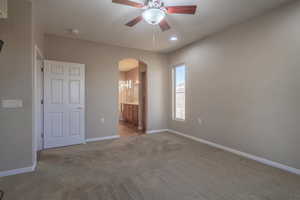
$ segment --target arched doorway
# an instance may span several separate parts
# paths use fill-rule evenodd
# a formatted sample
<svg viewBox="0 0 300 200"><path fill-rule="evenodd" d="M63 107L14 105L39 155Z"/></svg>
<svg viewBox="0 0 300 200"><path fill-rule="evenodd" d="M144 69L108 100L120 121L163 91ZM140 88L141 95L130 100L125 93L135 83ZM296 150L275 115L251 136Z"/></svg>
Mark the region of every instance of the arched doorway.
<svg viewBox="0 0 300 200"><path fill-rule="evenodd" d="M145 133L147 126L147 65L143 62L132 58L128 58L119 61L118 65L119 73L119 93L118 97L119 115L119 125L118 130L121 137L131 136L135 136L140 135Z"/></svg>

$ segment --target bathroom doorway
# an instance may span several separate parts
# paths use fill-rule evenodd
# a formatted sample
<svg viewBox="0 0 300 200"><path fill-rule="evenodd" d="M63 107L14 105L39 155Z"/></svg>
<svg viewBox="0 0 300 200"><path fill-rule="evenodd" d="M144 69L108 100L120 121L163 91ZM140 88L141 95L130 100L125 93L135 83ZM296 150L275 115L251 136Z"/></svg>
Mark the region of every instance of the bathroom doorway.
<svg viewBox="0 0 300 200"><path fill-rule="evenodd" d="M144 134L146 130L147 124L147 74L147 65L143 62L139 61L135 59L127 58L129 59L124 59L119 62L119 97L118 101L119 119L118 129L120 137L132 136L136 136Z"/></svg>

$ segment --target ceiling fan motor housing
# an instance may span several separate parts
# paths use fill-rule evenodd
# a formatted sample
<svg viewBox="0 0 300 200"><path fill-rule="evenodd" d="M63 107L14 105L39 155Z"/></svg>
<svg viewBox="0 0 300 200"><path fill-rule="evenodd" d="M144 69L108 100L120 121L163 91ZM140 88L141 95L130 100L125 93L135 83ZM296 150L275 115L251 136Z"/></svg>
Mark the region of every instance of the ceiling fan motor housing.
<svg viewBox="0 0 300 200"><path fill-rule="evenodd" d="M147 4L148 8L156 8L161 9L164 5L162 1L160 0L151 0L153 1L149 1L148 6Z"/></svg>

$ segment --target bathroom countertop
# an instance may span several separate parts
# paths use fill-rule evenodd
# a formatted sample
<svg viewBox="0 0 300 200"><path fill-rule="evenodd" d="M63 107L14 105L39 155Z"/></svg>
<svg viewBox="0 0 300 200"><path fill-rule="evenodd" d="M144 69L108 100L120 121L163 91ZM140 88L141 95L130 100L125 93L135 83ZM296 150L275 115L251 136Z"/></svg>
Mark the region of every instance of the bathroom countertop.
<svg viewBox="0 0 300 200"><path fill-rule="evenodd" d="M135 102L122 102L121 104L134 105L139 105L139 103Z"/></svg>

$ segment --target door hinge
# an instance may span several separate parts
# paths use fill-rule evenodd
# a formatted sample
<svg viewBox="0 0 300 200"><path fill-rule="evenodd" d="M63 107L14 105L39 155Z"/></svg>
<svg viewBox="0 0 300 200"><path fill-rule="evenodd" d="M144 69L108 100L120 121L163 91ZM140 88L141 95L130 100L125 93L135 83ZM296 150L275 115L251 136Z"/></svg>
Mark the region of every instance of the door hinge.
<svg viewBox="0 0 300 200"><path fill-rule="evenodd" d="M43 68L42 66L41 71L44 72L44 67Z"/></svg>
<svg viewBox="0 0 300 200"><path fill-rule="evenodd" d="M43 139L44 138L44 134L42 132L41 134L41 138Z"/></svg>
<svg viewBox="0 0 300 200"><path fill-rule="evenodd" d="M41 104L44 104L44 100L41 100Z"/></svg>

